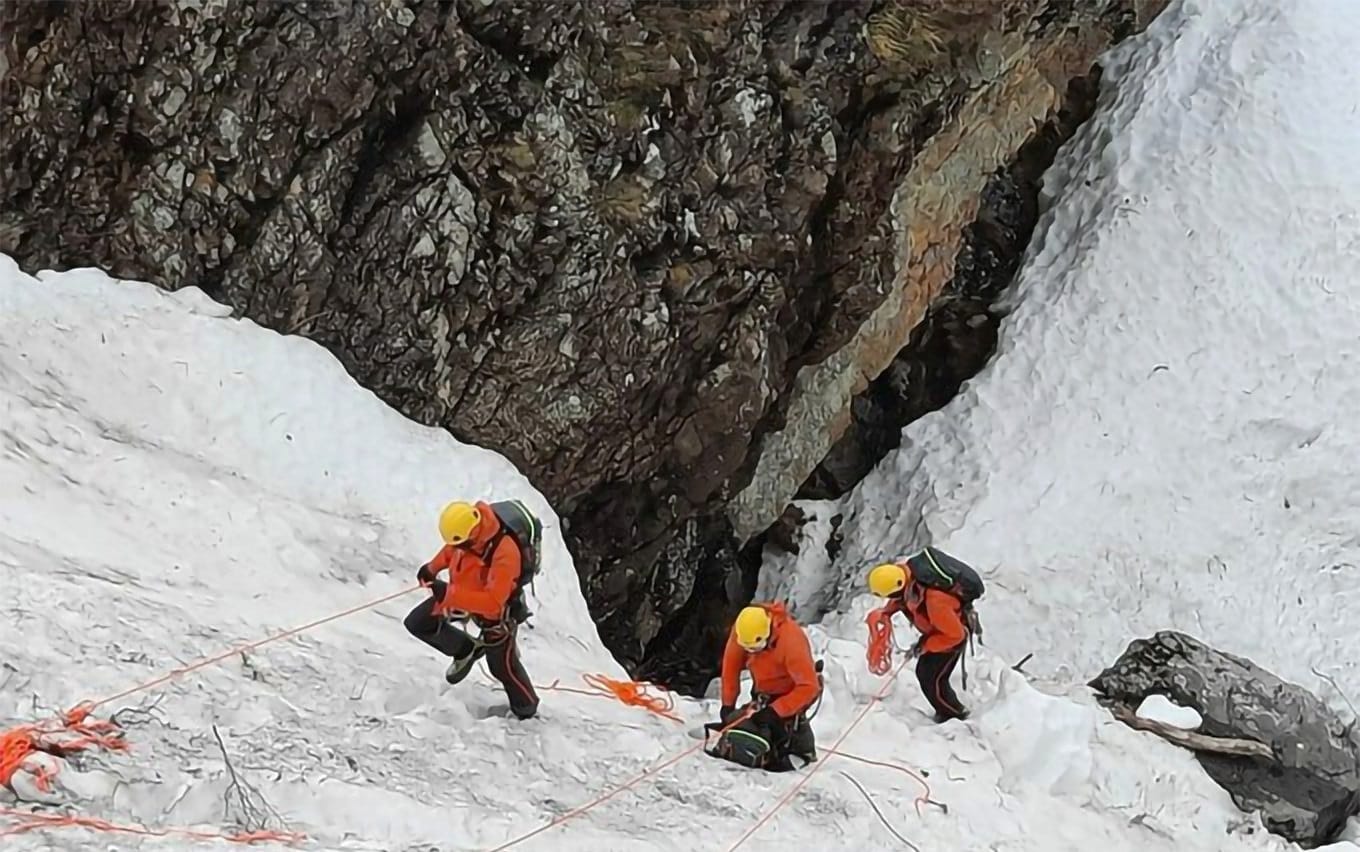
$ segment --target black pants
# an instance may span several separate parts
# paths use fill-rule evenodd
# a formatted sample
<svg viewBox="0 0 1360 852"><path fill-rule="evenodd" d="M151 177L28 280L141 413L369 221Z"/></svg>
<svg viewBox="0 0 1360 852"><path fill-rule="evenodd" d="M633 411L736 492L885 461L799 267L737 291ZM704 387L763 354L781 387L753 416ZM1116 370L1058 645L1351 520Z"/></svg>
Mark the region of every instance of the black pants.
<svg viewBox="0 0 1360 852"><path fill-rule="evenodd" d="M919 683L925 696L935 711L937 720L944 721L966 715L966 711L952 687L949 681L966 648L966 643L961 643L954 648L943 652L923 653L918 659L916 670Z"/></svg>
<svg viewBox="0 0 1360 852"><path fill-rule="evenodd" d="M466 632L433 615L434 599L430 598L414 608L405 619L405 627L411 634L462 665L447 678L451 684L461 682L472 670L477 660L485 656L490 672L503 686L509 699L510 709L520 720L535 716L539 701L531 682L521 663L516 640L517 626L514 622L482 623L482 639L476 641Z"/></svg>

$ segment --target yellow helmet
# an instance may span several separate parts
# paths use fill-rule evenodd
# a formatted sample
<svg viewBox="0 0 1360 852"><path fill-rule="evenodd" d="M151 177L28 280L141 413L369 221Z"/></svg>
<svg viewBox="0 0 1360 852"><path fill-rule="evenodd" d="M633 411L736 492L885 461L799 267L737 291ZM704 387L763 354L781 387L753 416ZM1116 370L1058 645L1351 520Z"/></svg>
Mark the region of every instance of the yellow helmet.
<svg viewBox="0 0 1360 852"><path fill-rule="evenodd" d="M739 613L734 625L733 631L737 644L749 652L759 651L765 648L771 635L771 619L767 611L759 606L747 606Z"/></svg>
<svg viewBox="0 0 1360 852"><path fill-rule="evenodd" d="M463 544L471 538L481 521L481 513L474 504L462 501L449 503L442 511L439 521L439 531L444 541L455 546Z"/></svg>
<svg viewBox="0 0 1360 852"><path fill-rule="evenodd" d="M885 563L875 567L868 573L868 586L873 595L880 597L889 597L903 590L909 582L909 577L906 567L896 563Z"/></svg>

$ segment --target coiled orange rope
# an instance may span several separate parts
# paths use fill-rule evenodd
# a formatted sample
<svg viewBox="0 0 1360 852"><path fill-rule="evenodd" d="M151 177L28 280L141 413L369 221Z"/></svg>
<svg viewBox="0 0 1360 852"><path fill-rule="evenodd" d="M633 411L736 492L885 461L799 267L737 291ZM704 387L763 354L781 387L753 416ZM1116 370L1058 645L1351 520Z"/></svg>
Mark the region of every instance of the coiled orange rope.
<svg viewBox="0 0 1360 852"><path fill-rule="evenodd" d="M866 618L869 634L866 653L867 665L872 674L882 676L891 670L895 643L891 615L882 608L870 611Z"/></svg>
<svg viewBox="0 0 1360 852"><path fill-rule="evenodd" d="M652 684L630 681L622 681L613 679L600 674L588 673L582 675L582 680L594 690L588 690L564 686L557 680L538 688L548 691L557 691L597 697L611 697L626 705L640 707L659 716L678 723L683 723L683 719L674 713L674 698L668 694L664 696L651 694Z"/></svg>

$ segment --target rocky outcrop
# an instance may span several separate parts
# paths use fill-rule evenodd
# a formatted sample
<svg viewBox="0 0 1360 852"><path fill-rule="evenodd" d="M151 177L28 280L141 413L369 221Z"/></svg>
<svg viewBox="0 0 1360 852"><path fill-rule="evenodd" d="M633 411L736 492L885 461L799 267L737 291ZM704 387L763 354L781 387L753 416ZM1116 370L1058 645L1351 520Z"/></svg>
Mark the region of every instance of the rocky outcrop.
<svg viewBox="0 0 1360 852"><path fill-rule="evenodd" d="M797 496L801 499L834 499L848 492L899 444L905 425L944 406L955 396L963 383L981 370L995 350L1000 322L1004 315L996 303L1015 276L1039 219L1039 184L1061 146L1093 112L1099 83L1099 70L1071 81L1058 112L1022 146L1007 166L992 173L980 194L977 217L965 228L951 278L929 304L924 316L913 328L908 341L884 371L852 401L850 425L807 480Z"/></svg>
<svg viewBox="0 0 1360 852"><path fill-rule="evenodd" d="M1360 809L1360 744L1352 728L1309 691L1286 682L1248 660L1218 651L1182 633L1163 631L1146 640L1134 641L1115 663L1090 683L1103 700L1127 708L1136 707L1149 695L1162 695L1201 714L1200 732L1211 737L1251 741L1267 745L1275 759L1267 760L1199 752L1198 759L1208 774L1228 791L1238 806L1249 813L1259 811L1268 830L1308 848L1335 841L1349 817Z"/></svg>
<svg viewBox="0 0 1360 852"><path fill-rule="evenodd" d="M198 286L260 323L325 344L359 380L410 416L502 452L531 477L562 513L586 594L606 644L633 670L684 685L710 674L724 621L755 587L748 566L757 541L848 428L854 399L888 367L950 284L990 179L1060 112L1071 81L1088 75L1099 52L1145 24L1165 0L882 0L547 3L543 0L251 3L96 0L79 4L0 4L6 75L0 83L0 248L29 267L95 264L169 287Z"/></svg>

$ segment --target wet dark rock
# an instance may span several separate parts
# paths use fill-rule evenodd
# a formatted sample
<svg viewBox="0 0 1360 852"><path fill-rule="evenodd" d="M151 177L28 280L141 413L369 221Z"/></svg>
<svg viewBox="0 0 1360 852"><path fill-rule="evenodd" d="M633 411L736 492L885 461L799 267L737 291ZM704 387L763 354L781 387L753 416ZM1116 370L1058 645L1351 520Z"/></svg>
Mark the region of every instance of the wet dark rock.
<svg viewBox="0 0 1360 852"><path fill-rule="evenodd" d="M953 276L929 306L922 321L912 330L909 342L867 389L852 400L852 423L798 492L799 499L833 499L847 493L899 444L903 428L918 418L944 407L956 395L964 382L976 375L995 353L999 326L1006 312L997 302L1014 279L1040 217L1039 192L1042 179L1061 146L1094 111L1099 82L1098 71L1072 80L1061 108L1005 165L993 173L982 192L977 218L965 229Z"/></svg>
<svg viewBox="0 0 1360 852"><path fill-rule="evenodd" d="M1260 812L1267 830L1308 848L1336 841L1348 818L1360 809L1360 744L1352 727L1310 692L1283 680L1249 660L1219 651L1183 634L1165 630L1148 639L1134 641L1118 660L1090 683L1103 700L1135 709L1148 695L1161 694L1179 705L1195 709L1204 719L1199 731L1209 736L1257 741L1268 745L1275 756L1273 761L1198 752L1199 763L1245 812Z"/></svg>

